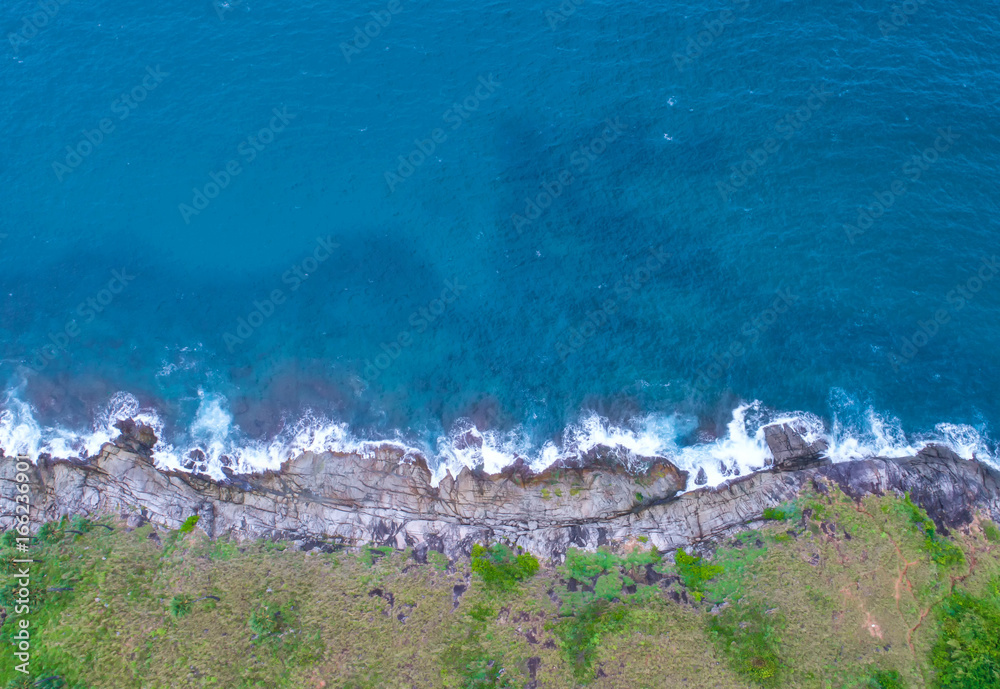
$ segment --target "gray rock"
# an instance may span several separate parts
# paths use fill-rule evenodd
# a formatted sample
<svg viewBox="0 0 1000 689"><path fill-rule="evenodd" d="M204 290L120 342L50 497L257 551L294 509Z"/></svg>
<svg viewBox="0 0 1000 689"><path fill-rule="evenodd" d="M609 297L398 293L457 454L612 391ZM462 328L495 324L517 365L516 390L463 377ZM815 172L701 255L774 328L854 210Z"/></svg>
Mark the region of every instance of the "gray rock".
<svg viewBox="0 0 1000 689"><path fill-rule="evenodd" d="M821 439L817 440L810 444L803 439L799 432L787 424L767 426L764 430L766 442L774 458L773 467L779 470L790 470L799 469L823 461L822 457L828 448L826 441Z"/></svg>
<svg viewBox="0 0 1000 689"><path fill-rule="evenodd" d="M145 521L176 530L187 516L199 514L198 526L211 537L228 534L236 538L272 538L331 548L375 543L413 549L417 559L434 549L453 559L469 553L476 542L501 540L558 561L570 547L593 549L602 544L616 549L644 535L660 552L710 542L728 535L761 518L763 510L795 498L803 487L825 477L837 483L851 496L905 490L939 522L952 527L967 523L978 508L1000 519L1000 482L995 471L931 445L913 458L875 459L834 465L817 463L818 445L807 445L791 427L764 431L776 450L774 468L685 493L688 475L663 458L642 458L643 471L632 474L602 451L596 465L560 465L535 475L521 462L494 476L465 469L433 486L425 460L385 445L361 453L305 453L286 462L278 472L230 476L220 482L198 475L158 470L144 453L108 443L97 456L84 461L40 459L31 476L34 525L66 515L140 514L128 520L131 527ZM0 457L0 528L12 527L16 491L15 462Z"/></svg>

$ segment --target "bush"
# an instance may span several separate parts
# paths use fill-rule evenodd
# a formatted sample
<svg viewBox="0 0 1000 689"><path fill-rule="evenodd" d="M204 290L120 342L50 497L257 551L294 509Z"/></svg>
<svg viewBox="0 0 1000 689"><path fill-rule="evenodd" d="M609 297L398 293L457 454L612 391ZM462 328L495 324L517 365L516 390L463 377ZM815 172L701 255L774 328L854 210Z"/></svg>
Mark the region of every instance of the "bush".
<svg viewBox="0 0 1000 689"><path fill-rule="evenodd" d="M675 553L675 563L677 571L687 589L691 592L692 596L696 601L700 601L704 594L704 584L724 570L721 566L706 563L701 556L691 555L682 549L678 549Z"/></svg>
<svg viewBox="0 0 1000 689"><path fill-rule="evenodd" d="M934 523L923 509L913 503L908 493L903 500L903 509L911 521L924 535L924 541L921 547L931 558L936 563L945 567L963 564L965 560L963 551L957 546L938 534Z"/></svg>
<svg viewBox="0 0 1000 689"><path fill-rule="evenodd" d="M534 556L528 553L515 554L513 550L503 544L497 543L487 548L478 544L473 546L471 562L471 568L483 581L486 587L494 590L505 591L513 590L521 582L533 576L539 570L539 562Z"/></svg>
<svg viewBox="0 0 1000 689"><path fill-rule="evenodd" d="M79 515L75 515L70 519L71 528L84 534L87 533L93 529L93 523L89 520Z"/></svg>
<svg viewBox="0 0 1000 689"><path fill-rule="evenodd" d="M182 595L178 595L172 597L168 605L168 609L171 615L175 618L180 618L191 612L191 601L189 597Z"/></svg>
<svg viewBox="0 0 1000 689"><path fill-rule="evenodd" d="M594 592L596 597L612 600L620 596L622 591L623 581L623 577L616 571L611 573L602 575L597 579Z"/></svg>
<svg viewBox="0 0 1000 689"><path fill-rule="evenodd" d="M559 647L578 680L584 680L590 668L602 637L623 627L628 615L628 609L621 605L612 606L605 600L599 599L592 602L571 616L563 618L551 628L559 640Z"/></svg>
<svg viewBox="0 0 1000 689"><path fill-rule="evenodd" d="M785 511L775 508L766 508L763 512L763 519L766 520L783 521L787 519L788 515Z"/></svg>
<svg viewBox="0 0 1000 689"><path fill-rule="evenodd" d="M993 579L983 597L975 597L964 591L957 591L944 601L940 609L941 631L931 655L931 661L936 673L934 685L940 689L986 689L1000 686L1000 647L997 642L1000 637L1000 579Z"/></svg>
<svg viewBox="0 0 1000 689"><path fill-rule="evenodd" d="M864 689L906 689L898 670L880 670L874 672L864 685Z"/></svg>
<svg viewBox="0 0 1000 689"><path fill-rule="evenodd" d="M765 687L781 686L780 677L783 663L778 653L779 640L777 630L782 621L781 617L765 613L760 607L748 607L739 606L728 608L709 619L708 627L710 635L716 643L718 649L736 673L747 679Z"/></svg>
<svg viewBox="0 0 1000 689"><path fill-rule="evenodd" d="M194 529L200 518L198 515L194 515L187 517L177 531L182 534L187 534L191 533Z"/></svg>
<svg viewBox="0 0 1000 689"><path fill-rule="evenodd" d="M52 543L59 539L61 535L58 524L57 522L47 522L41 526L37 534L38 541L44 544Z"/></svg>
<svg viewBox="0 0 1000 689"><path fill-rule="evenodd" d="M990 521L983 521L983 532L988 541L995 543L1000 542L1000 530L994 522Z"/></svg>
<svg viewBox="0 0 1000 689"><path fill-rule="evenodd" d="M251 632L261 638L269 637L278 633L283 629L283 622L281 612L277 610L270 612L267 607L257 609L251 613L248 623Z"/></svg>

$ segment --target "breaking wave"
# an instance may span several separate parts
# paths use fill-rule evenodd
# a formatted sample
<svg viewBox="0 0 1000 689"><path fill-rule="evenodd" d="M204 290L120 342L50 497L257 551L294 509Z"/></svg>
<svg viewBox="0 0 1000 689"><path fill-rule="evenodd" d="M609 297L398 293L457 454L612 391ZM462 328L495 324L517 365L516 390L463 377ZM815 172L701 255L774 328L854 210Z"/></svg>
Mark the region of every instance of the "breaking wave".
<svg viewBox="0 0 1000 689"><path fill-rule="evenodd" d="M425 447L400 434L391 438L358 438L347 425L312 412L285 423L282 431L267 441L249 439L234 422L225 396L200 391L198 409L186 431L176 437L164 438L164 422L155 410L142 407L133 395L119 391L97 412L89 430L40 425L34 410L10 390L0 406L0 448L8 455L23 453L34 458L41 454L62 458L94 456L120 433L114 423L129 417L153 428L159 439L152 456L160 468L201 473L221 480L227 473L251 473L278 469L283 462L303 452L335 451L368 454L381 445L392 444L412 455L426 458L435 482L468 466L495 473L520 459L538 472L558 461L579 458L598 446L621 447L631 469L640 469L645 457L664 457L691 474L690 488L718 485L729 479L765 468L771 456L764 439L764 426L774 423L791 423L809 442L823 437L829 444L828 455L835 463L876 456L905 456L914 454L930 441L945 445L966 459L977 459L1000 469L995 448L984 429L957 423L938 423L932 432L906 433L897 418L862 405L838 390L833 396L840 400L829 427L816 415L805 412L779 412L757 401L736 406L724 434L714 439L697 434L698 419L680 414L648 414L617 425L590 411L565 428L558 439L537 443L524 426L505 431L477 429L469 419L461 419Z"/></svg>

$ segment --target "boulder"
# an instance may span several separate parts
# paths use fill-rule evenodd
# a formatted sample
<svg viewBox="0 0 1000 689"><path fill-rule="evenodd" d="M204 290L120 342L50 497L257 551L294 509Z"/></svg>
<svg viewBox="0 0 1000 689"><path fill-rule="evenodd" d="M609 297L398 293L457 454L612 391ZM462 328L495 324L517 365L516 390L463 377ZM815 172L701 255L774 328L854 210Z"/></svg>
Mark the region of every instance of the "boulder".
<svg viewBox="0 0 1000 689"><path fill-rule="evenodd" d="M764 428L765 440L774 458L773 467L777 470L792 470L804 468L825 461L823 455L829 447L824 439L819 439L811 443L807 443L800 432L787 423L768 426Z"/></svg>

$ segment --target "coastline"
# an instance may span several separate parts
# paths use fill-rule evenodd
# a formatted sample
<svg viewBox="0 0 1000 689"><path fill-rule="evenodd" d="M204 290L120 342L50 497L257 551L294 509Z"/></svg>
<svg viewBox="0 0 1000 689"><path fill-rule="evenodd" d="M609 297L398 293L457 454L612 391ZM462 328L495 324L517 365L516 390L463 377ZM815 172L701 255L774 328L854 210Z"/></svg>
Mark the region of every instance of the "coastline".
<svg viewBox="0 0 1000 689"><path fill-rule="evenodd" d="M176 529L188 516L199 515L199 526L209 537L286 540L305 550L372 544L413 549L417 557L431 549L452 556L467 555L476 542L504 541L556 561L571 547L593 550L602 545L618 550L639 539L662 551L709 544L763 518L763 512L795 497L804 487L833 482L854 499L889 492L908 493L941 527L954 528L969 524L980 510L1000 521L1000 474L981 462L963 459L947 448L930 444L912 456L833 463L824 457L824 442L809 443L788 424L765 427L772 460L768 468L709 487L690 489L690 477L664 457L637 457L648 468L641 472L630 471L622 461L624 448L604 447L576 462L557 463L537 474L521 462L493 475L465 468L434 485L425 459L387 444L363 453L305 452L284 463L279 470L250 475L230 473L223 479L156 468L150 456L157 439L151 428L127 420L118 424L121 434L88 461L41 458L31 471L40 513L31 520L35 525L64 516L118 515L132 528L147 522ZM14 461L1 461L0 478L0 527L9 529L14 511Z"/></svg>

